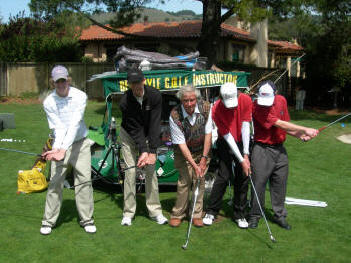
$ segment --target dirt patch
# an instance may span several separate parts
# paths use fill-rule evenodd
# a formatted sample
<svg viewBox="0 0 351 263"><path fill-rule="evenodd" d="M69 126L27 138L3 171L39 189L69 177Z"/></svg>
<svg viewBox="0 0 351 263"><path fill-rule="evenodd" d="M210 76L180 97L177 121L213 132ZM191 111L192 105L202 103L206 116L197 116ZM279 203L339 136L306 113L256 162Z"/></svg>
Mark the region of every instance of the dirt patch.
<svg viewBox="0 0 351 263"><path fill-rule="evenodd" d="M1 97L0 99L0 103L3 104L20 104L24 105L33 104L41 104L42 102L37 98L26 98L10 97Z"/></svg>

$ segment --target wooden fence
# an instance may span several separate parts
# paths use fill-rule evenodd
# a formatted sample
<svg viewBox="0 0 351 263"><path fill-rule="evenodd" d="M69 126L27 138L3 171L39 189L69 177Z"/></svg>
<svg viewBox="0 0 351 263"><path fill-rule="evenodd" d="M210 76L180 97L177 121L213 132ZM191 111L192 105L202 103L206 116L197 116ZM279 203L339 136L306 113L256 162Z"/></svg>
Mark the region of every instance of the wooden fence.
<svg viewBox="0 0 351 263"><path fill-rule="evenodd" d="M46 92L50 87L49 83L51 70L55 65L63 65L67 68L72 79L72 86L85 91L90 99L99 99L103 98L103 90L101 80L96 80L92 82L86 82L92 75L114 70L114 66L113 63L105 63L93 64L70 62L57 63L53 64L47 63L31 63L26 62L24 63L0 63L0 96L22 96L29 93L33 93L40 94Z"/></svg>

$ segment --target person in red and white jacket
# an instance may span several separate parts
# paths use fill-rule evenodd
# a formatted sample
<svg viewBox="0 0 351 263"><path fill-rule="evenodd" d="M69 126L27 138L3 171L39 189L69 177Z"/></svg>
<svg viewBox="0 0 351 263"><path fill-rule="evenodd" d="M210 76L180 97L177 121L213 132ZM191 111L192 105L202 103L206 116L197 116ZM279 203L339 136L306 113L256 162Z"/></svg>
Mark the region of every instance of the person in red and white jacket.
<svg viewBox="0 0 351 263"><path fill-rule="evenodd" d="M252 103L251 98L247 95L242 93L238 94L236 85L233 83L224 83L220 89L220 99L215 102L212 111L212 118L218 129L218 138L216 144L218 151L219 165L219 169L212 189L205 216L203 220L204 224L211 225L214 219L219 212L224 194L229 180L234 176L234 212L233 217L240 228L247 228L248 224L245 218L245 212L247 207L248 175L250 171L249 151L250 131L250 124L252 116Z"/></svg>
<svg viewBox="0 0 351 263"><path fill-rule="evenodd" d="M318 130L289 123L290 119L286 100L283 96L275 94L276 88L273 82L269 81L267 82L262 82L259 87L258 99L254 102L253 107L254 139L254 144L251 156L252 179L260 202L264 210L265 193L266 185L269 180L270 184L270 190L272 207L274 214L274 221L283 228L289 230L291 227L286 220L287 214L284 204L286 195L288 172L288 158L286 150L283 144L286 138L286 133L304 141L310 140L318 135ZM249 228L257 228L261 215L257 199L252 191L251 200L251 209L249 215Z"/></svg>

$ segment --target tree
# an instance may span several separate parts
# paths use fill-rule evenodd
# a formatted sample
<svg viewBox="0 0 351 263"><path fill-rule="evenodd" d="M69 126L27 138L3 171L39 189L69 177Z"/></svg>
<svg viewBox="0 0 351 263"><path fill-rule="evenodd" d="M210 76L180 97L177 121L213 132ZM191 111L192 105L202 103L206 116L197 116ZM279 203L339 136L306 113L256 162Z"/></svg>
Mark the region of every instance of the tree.
<svg viewBox="0 0 351 263"><path fill-rule="evenodd" d="M323 93L326 100L324 104L331 101L329 91L333 90L336 98L340 93L345 97L344 101L350 103L351 96L351 92L350 88L351 84L351 22L350 18L351 10L351 4L349 1L339 0L327 1L329 0L309 0L302 3L299 11L286 16L276 16L275 21L271 27L271 33L276 34L278 38L288 40L295 38L304 47L307 54L305 62L308 80L308 87L312 94L312 104L321 103L323 99ZM288 26L289 30L283 30ZM334 107L337 104L335 99Z"/></svg>
<svg viewBox="0 0 351 263"><path fill-rule="evenodd" d="M52 18L56 16L64 11L71 10L78 12L86 17L99 26L103 26L89 16L89 15L93 13L97 13L105 11L109 12L113 12L117 15L110 21L110 25L115 28L119 28L126 25L133 23L136 19L140 17L139 8L152 1L150 0L118 0L120 1L112 0L32 0L29 4L30 9L34 16L39 17Z"/></svg>
<svg viewBox="0 0 351 263"><path fill-rule="evenodd" d="M82 55L81 49L77 37L70 35L54 21L46 22L48 21L29 18L18 15L10 18L7 24L2 25L0 32L0 61L14 62L33 61L39 62L46 61L79 61Z"/></svg>

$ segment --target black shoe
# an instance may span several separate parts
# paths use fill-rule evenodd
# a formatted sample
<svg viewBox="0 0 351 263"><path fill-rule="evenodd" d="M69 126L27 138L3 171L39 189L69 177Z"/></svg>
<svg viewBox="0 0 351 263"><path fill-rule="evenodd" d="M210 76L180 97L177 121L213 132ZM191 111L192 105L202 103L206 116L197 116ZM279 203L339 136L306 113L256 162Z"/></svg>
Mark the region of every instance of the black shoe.
<svg viewBox="0 0 351 263"><path fill-rule="evenodd" d="M275 216L274 221L274 222L278 224L281 227L287 230L291 230L291 227L286 220L285 217L276 218Z"/></svg>
<svg viewBox="0 0 351 263"><path fill-rule="evenodd" d="M259 218L255 217L250 217L248 223L248 228L253 229L257 228L258 226Z"/></svg>

